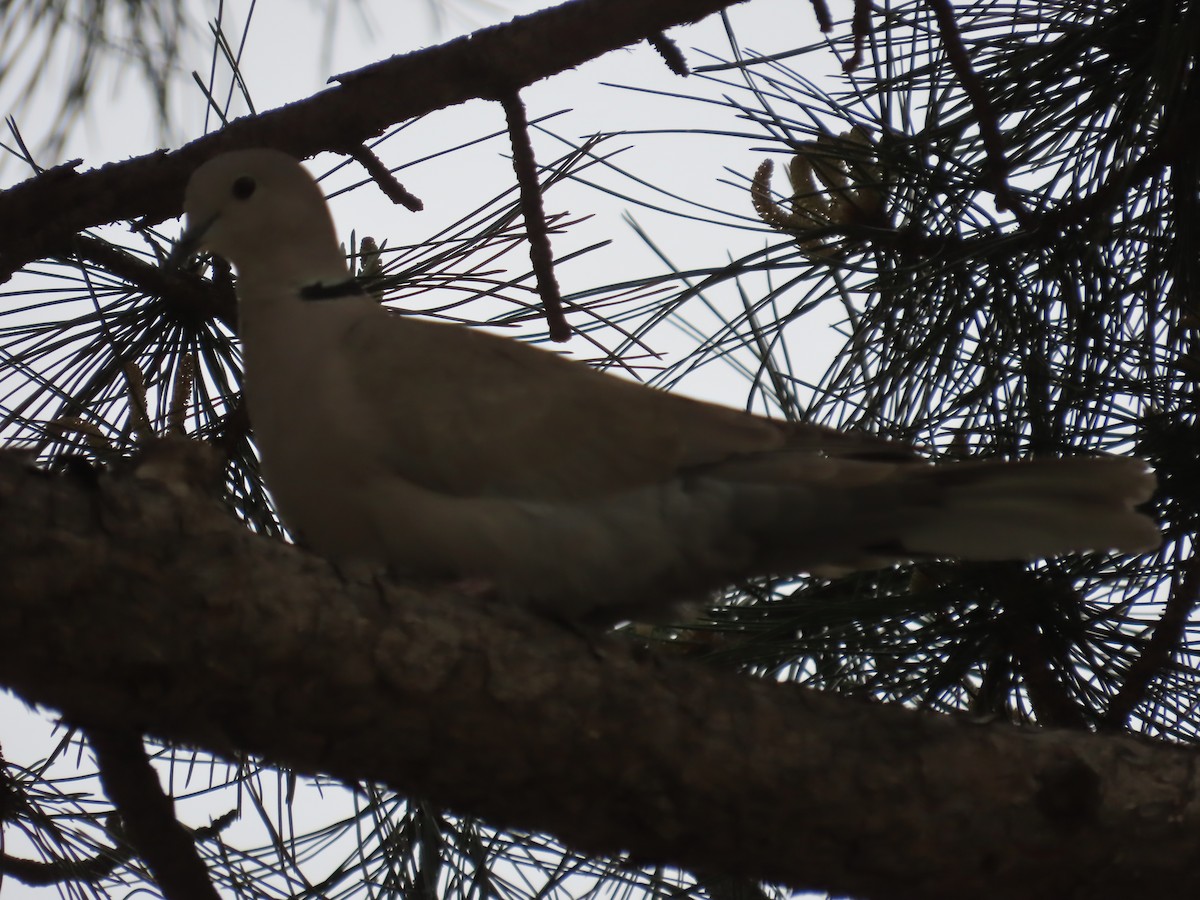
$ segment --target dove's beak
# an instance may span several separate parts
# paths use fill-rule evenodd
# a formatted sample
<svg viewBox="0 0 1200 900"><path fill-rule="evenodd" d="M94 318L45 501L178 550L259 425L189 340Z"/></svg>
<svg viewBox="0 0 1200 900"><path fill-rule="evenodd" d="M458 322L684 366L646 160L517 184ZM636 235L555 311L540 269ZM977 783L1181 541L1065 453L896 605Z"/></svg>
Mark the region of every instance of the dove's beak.
<svg viewBox="0 0 1200 900"><path fill-rule="evenodd" d="M201 249L204 237L207 232L217 218L216 213L201 221L195 222L190 221L184 231L176 241L173 248L166 261L167 269L179 268L197 252Z"/></svg>

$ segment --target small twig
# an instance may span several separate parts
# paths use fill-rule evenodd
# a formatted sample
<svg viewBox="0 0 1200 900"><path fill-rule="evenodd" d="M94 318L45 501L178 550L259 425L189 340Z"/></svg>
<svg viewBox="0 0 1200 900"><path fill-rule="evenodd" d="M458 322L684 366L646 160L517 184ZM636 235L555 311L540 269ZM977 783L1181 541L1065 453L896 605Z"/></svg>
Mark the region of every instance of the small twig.
<svg viewBox="0 0 1200 900"><path fill-rule="evenodd" d="M236 329L236 301L231 279L227 279L218 286L212 286L190 271L172 270L153 264L123 248L108 243L101 239L82 234L72 238L72 247L77 257L120 278L151 296L161 297L177 312L184 312L199 319L217 319L231 329Z"/></svg>
<svg viewBox="0 0 1200 900"><path fill-rule="evenodd" d="M134 857L134 850L126 845L105 848L95 856L80 859L34 860L0 854L0 874L8 875L29 886L47 886L68 881L77 882L95 882L111 874ZM212 839L237 819L238 813L235 808L217 818L211 825L196 829L192 834L196 841Z"/></svg>
<svg viewBox="0 0 1200 900"><path fill-rule="evenodd" d="M863 61L865 42L870 30L870 24L871 4L870 0L855 0L852 22L853 47L854 53L850 60L843 64L843 72L850 73L857 69ZM822 23L822 31L828 31L832 26L831 20L828 28ZM818 8L817 15L821 23L821 12ZM814 2L823 4L823 0L814 0ZM824 15L829 16L826 9Z"/></svg>
<svg viewBox="0 0 1200 900"><path fill-rule="evenodd" d="M534 154L528 131L528 123L524 105L517 91L500 93L499 99L505 112L513 154L513 164L520 191L520 201L530 248L530 258L548 323L551 339L560 342L568 340L572 332L565 318L559 286L555 274Z"/></svg>
<svg viewBox="0 0 1200 900"><path fill-rule="evenodd" d="M102 854L80 860L67 860L39 861L0 854L0 874L7 875L28 886L46 886L68 882L95 882L109 875L132 858L134 852L124 846L105 850Z"/></svg>
<svg viewBox="0 0 1200 900"><path fill-rule="evenodd" d="M1044 727L1055 727L1085 730L1089 724L1079 704L1056 675L1046 652L1045 640L1036 629L1031 629L1017 644L1023 680L1031 706L1039 724Z"/></svg>
<svg viewBox="0 0 1200 900"><path fill-rule="evenodd" d="M141 736L132 731L90 730L86 734L97 759L100 780L107 795L119 812L125 835L148 868L165 897L171 900L220 900L209 878L207 870L196 851L191 833L175 817L172 799L163 792L157 775L144 748Z"/></svg>
<svg viewBox="0 0 1200 900"><path fill-rule="evenodd" d="M1181 567L1182 574L1175 579L1163 613L1139 657L1130 667L1122 686L1112 698L1100 725L1101 730L1113 732L1125 732L1131 713L1145 700L1148 687L1166 668L1175 652L1180 648L1187 625L1200 597L1200 554L1194 554Z"/></svg>
<svg viewBox="0 0 1200 900"><path fill-rule="evenodd" d="M348 150L349 155L361 164L368 172L384 194L393 202L415 212L422 211L424 207L423 202L404 187L380 159L365 145L356 145Z"/></svg>
<svg viewBox="0 0 1200 900"><path fill-rule="evenodd" d="M962 86L973 108L988 161L990 188L998 208L1003 211L1010 211L1023 223L1026 218L1026 210L1007 182L1009 169L1004 142L996 113L982 82L972 66L949 0L926 0L936 15L946 55Z"/></svg>
<svg viewBox="0 0 1200 900"><path fill-rule="evenodd" d="M215 446L226 463L232 462L246 452L245 444L250 432L250 423L248 410L245 403L244 394L238 393L224 414L215 418L205 439Z"/></svg>
<svg viewBox="0 0 1200 900"><path fill-rule="evenodd" d="M674 74L684 77L690 75L690 68L684 55L677 45L663 32L657 32L648 36L647 40L650 44L659 54L667 66Z"/></svg>
<svg viewBox="0 0 1200 900"><path fill-rule="evenodd" d="M824 33L830 32L833 28L833 20L827 4L824 0L810 0L820 29Z"/></svg>

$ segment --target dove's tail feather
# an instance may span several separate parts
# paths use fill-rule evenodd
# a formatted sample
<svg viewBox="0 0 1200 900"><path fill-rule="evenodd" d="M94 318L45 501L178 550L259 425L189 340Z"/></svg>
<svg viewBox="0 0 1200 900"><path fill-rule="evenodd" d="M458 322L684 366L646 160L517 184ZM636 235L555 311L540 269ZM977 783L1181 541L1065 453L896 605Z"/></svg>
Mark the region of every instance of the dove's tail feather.
<svg viewBox="0 0 1200 900"><path fill-rule="evenodd" d="M896 468L891 479L865 487L847 518L842 549L848 553L830 566L817 564L812 570L827 573L925 558L957 558L981 561L1037 558L1082 551L1144 552L1158 547L1162 538L1156 522L1134 508L1150 498L1156 485L1154 474L1141 460L1112 457L1077 458L1012 462L970 462ZM857 528L864 539L854 548L853 536Z"/></svg>
<svg viewBox="0 0 1200 900"><path fill-rule="evenodd" d="M1151 519L1134 508L1150 499L1156 483L1153 473L1140 460L1112 457L1084 457L1007 463L965 463L931 467L922 474L935 485L939 500L937 514L920 518L904 536L905 547L917 553L983 560L1039 557L1084 550L1114 550L1131 553L1152 550L1161 544L1161 532Z"/></svg>
<svg viewBox="0 0 1200 900"><path fill-rule="evenodd" d="M454 524L473 556L445 555L444 569L464 577L483 576L496 584L499 595L564 619L599 622L659 619L678 603L700 600L738 578L811 572L822 576L932 558L987 560L1031 559L1078 551L1147 551L1160 545L1156 523L1134 508L1149 499L1155 488L1155 476L1141 460L1104 457L1038 461L938 463L860 461L809 456L793 459L785 454L719 466L665 483L592 502L566 503L470 501ZM419 527L405 533L403 549L410 554L425 532ZM437 545L421 545L425 565L441 551ZM385 498L389 507L406 503L412 509L413 498Z"/></svg>

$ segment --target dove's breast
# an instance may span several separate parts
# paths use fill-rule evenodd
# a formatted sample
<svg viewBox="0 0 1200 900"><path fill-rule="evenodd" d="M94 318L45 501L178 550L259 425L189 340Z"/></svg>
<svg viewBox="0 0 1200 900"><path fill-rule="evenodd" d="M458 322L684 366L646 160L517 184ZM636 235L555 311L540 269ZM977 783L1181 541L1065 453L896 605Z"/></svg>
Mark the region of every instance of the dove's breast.
<svg viewBox="0 0 1200 900"><path fill-rule="evenodd" d="M293 300L304 305L285 319L259 307L242 316L242 335L245 370L244 392L265 481L284 523L298 540L320 553L338 559L362 559L382 562L386 553L376 527L363 515L368 506L364 501L384 474L376 449L386 440L377 417L367 410L353 384L349 361L341 350L341 336L356 320L343 305Z"/></svg>

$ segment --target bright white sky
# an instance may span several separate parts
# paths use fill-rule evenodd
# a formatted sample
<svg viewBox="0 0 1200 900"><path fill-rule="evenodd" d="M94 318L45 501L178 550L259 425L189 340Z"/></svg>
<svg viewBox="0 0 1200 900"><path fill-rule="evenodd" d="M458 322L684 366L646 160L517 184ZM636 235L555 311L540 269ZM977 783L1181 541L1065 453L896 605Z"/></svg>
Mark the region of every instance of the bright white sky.
<svg viewBox="0 0 1200 900"><path fill-rule="evenodd" d="M472 0L446 0L440 32L425 0L350 3L261 1L254 10L242 69L258 111L301 99L321 89L329 76L541 8L546 4L517 0L489 3ZM717 96L715 87L695 78L683 80L671 74L652 49L644 45L616 52L523 92L530 118L565 109L573 110L552 123L556 133L577 141L593 133L665 128L746 129L729 110L713 105L636 94L601 85L608 81L657 90ZM394 206L370 186L332 201L339 229L347 238L351 229L396 244L416 242L497 192L512 179L505 137L473 150L448 156L400 173L402 182L425 201L426 211L416 215ZM719 183L727 167L749 176L764 156L743 140L668 136L624 139L613 144L638 144L620 163L645 179L754 221L748 193ZM107 65L94 85L88 113L68 137L63 158L82 157L85 169L161 147L158 125L136 70ZM595 216L574 234L554 241L558 253L609 237L615 244L559 270L566 291L664 271L620 217L632 205L588 188L567 185L548 196L547 209ZM632 208L637 217L681 265L711 265L763 246L770 235L693 224ZM435 115L378 149L389 167L505 127L498 105L476 102ZM743 45L768 54L812 43L819 39L811 9L804 0L753 0L729 11ZM189 73L209 71L211 42L206 23L216 15L218 0L188 2L190 29L175 78L172 147L195 138L204 130L204 102ZM19 701L0 694L0 743L8 760L31 765L54 747L48 720L25 714ZM30 146L39 147L52 123L39 119L38 111L53 109L61 93L51 74L66 67L62 58L43 67L45 94L23 109L17 122ZM723 367L711 367L681 387L686 392L744 406L747 384ZM706 63L695 46L728 58L729 49L720 20L714 17L697 27L670 32L693 65ZM815 79L838 70L831 53L821 50L791 65ZM246 18L247 0L225 2L226 33L237 38ZM819 371L830 354L830 334L818 325L803 340L811 340ZM546 136L535 136L535 149L543 163L567 149ZM29 174L9 159L0 168L0 186L24 179ZM0 107L6 113L15 108L13 90L23 80L15 77L0 94ZM4 897L49 896L5 880ZM613 177L610 186L647 198L649 193ZM688 340L672 348L665 332L655 349L686 353ZM590 349L577 337L567 348L587 357ZM339 174L332 184L347 184L348 174ZM355 164L347 172L357 180L361 172ZM337 20L330 20L325 7L337 9ZM203 814L188 824L206 824ZM43 166L62 159L42 158Z"/></svg>

